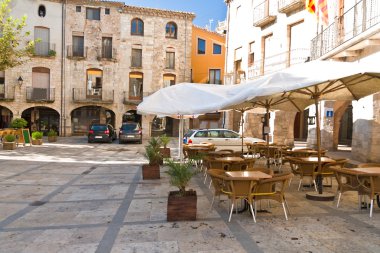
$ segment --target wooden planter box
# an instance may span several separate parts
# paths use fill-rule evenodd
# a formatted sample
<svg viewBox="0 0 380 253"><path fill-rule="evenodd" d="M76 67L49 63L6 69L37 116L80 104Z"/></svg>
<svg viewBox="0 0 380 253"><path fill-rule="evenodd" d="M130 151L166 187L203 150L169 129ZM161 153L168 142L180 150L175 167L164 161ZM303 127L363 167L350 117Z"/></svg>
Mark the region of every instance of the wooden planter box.
<svg viewBox="0 0 380 253"><path fill-rule="evenodd" d="M170 148L160 148L160 151L162 158L169 158L171 157Z"/></svg>
<svg viewBox="0 0 380 253"><path fill-rule="evenodd" d="M42 139L38 139L34 140L32 138L32 144L35 145L42 145Z"/></svg>
<svg viewBox="0 0 380 253"><path fill-rule="evenodd" d="M192 221L196 220L197 206L197 198L196 191L187 191L185 196L179 196L177 190L169 192L167 208L167 221Z"/></svg>
<svg viewBox="0 0 380 253"><path fill-rule="evenodd" d="M142 175L144 180L149 179L160 179L160 166L158 165L153 165L145 164L143 165L142 166Z"/></svg>
<svg viewBox="0 0 380 253"><path fill-rule="evenodd" d="M48 136L48 142L56 142L57 140L57 136Z"/></svg>
<svg viewBox="0 0 380 253"><path fill-rule="evenodd" d="M16 149L16 142L3 142L3 150L12 150Z"/></svg>

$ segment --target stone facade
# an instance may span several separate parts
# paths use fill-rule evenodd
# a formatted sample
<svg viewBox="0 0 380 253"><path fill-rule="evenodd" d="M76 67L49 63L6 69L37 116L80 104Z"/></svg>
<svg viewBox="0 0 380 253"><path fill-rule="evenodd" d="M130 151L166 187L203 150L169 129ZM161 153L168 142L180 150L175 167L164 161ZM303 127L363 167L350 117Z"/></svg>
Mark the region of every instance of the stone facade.
<svg viewBox="0 0 380 253"><path fill-rule="evenodd" d="M34 27L39 26L50 28L50 42L55 44L56 57L34 57L27 63L19 67L5 71L6 85L15 86L15 99L11 101L0 101L0 105L11 110L14 117L21 117L25 109L44 106L55 110L58 114L60 125L59 130L61 135L69 136L77 132L82 134L87 131L89 122L96 119L103 123L110 122L117 128L122 124L122 118L124 113L130 110L135 110L142 97L151 94L164 86L164 75L169 74L175 79L175 83L190 81L192 20L196 17L191 13L127 6L122 2L74 0L62 1L23 1L15 0L12 7L12 15L19 16L27 13L29 26L25 29L30 30L33 38ZM55 89L54 101L44 102L26 103L26 87L32 87L32 67L43 67L50 70L50 80L49 87ZM137 99L129 96L130 86L130 79L134 72L142 76L142 96ZM136 18L143 22L143 36L137 35L131 35L131 21ZM138 67L131 67L132 49L142 49L142 65ZM104 57L102 45L103 38L112 38L112 57ZM144 138L150 135L151 116L141 116ZM169 38L165 35L166 26L170 21L176 25L176 38ZM74 51L78 49L78 44L74 45L73 36L83 37L83 55L78 56ZM174 68L166 69L166 51L175 52ZM87 18L88 11L99 10L100 18ZM36 14L42 4L46 8L46 14L43 18ZM24 82L20 90L17 85L17 79L21 74ZM92 80L95 75L96 87ZM83 116L88 118L83 122Z"/></svg>

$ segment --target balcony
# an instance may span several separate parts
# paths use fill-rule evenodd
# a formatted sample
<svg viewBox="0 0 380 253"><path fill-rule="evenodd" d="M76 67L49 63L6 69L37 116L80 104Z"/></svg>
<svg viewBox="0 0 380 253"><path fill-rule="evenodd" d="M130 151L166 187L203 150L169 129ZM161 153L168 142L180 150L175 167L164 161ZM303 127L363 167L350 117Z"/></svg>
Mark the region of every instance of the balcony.
<svg viewBox="0 0 380 253"><path fill-rule="evenodd" d="M51 103L55 101L55 89L53 88L40 88L30 87L26 87L26 101L29 102L46 102Z"/></svg>
<svg viewBox="0 0 380 253"><path fill-rule="evenodd" d="M73 91L72 98L74 102L83 103L95 103L93 102L100 103L113 103L114 101L114 90L109 90L102 88L94 88L89 90L84 88L73 88Z"/></svg>
<svg viewBox="0 0 380 253"><path fill-rule="evenodd" d="M303 0L279 0L278 3L278 12L281 13L289 14L295 11L303 10L305 7L305 1Z"/></svg>
<svg viewBox="0 0 380 253"><path fill-rule="evenodd" d="M86 47L73 47L73 45L68 45L67 48L67 58L72 59L80 60L83 59L87 58L87 54L88 48Z"/></svg>
<svg viewBox="0 0 380 253"><path fill-rule="evenodd" d="M277 1L273 0L265 0L254 8L253 23L254 26L263 28L264 27L268 25L273 23L276 19L275 11L277 8Z"/></svg>
<svg viewBox="0 0 380 253"><path fill-rule="evenodd" d="M361 50L367 47L380 45L380 1L362 0L346 12L341 16L335 19L335 22L331 24L319 34L311 41L311 59L314 60L320 58L325 59L330 57L335 58L356 57Z"/></svg>
<svg viewBox="0 0 380 253"><path fill-rule="evenodd" d="M104 48L101 47L97 49L97 60L100 61L116 61L117 55L117 49L115 48L105 48L105 51Z"/></svg>
<svg viewBox="0 0 380 253"><path fill-rule="evenodd" d="M253 65L248 68L248 80L254 79L262 75L266 75L286 68L307 61L310 55L310 50L306 48L296 48L298 49L293 49L287 52L285 52L271 56L265 58L264 61L260 60L256 60ZM263 70L262 67L260 67L263 66Z"/></svg>
<svg viewBox="0 0 380 253"><path fill-rule="evenodd" d="M140 96L136 96L136 94L135 93L130 91L128 92L125 91L124 94L123 104L130 105L137 105L142 102L144 96L145 97L150 95L154 92L143 92Z"/></svg>
<svg viewBox="0 0 380 253"><path fill-rule="evenodd" d="M13 101L15 98L15 86L11 86L2 84L0 84L0 101Z"/></svg>
<svg viewBox="0 0 380 253"><path fill-rule="evenodd" d="M54 43L44 42L36 42L34 47L34 51L33 55L37 57L55 57L56 55L56 47Z"/></svg>

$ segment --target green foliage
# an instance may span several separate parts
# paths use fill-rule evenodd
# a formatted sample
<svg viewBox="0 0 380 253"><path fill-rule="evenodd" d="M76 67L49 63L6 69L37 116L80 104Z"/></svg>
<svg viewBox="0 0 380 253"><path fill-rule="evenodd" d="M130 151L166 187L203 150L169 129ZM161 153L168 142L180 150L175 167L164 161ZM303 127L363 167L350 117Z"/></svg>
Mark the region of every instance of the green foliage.
<svg viewBox="0 0 380 253"><path fill-rule="evenodd" d="M10 127L15 128L25 128L28 124L28 123L25 119L21 118L17 118L13 119L10 125Z"/></svg>
<svg viewBox="0 0 380 253"><path fill-rule="evenodd" d="M156 138L152 137L149 141L147 146L145 146L145 155L149 161L149 164L152 165L156 165L160 163L162 159L162 157L160 151L160 143L158 138Z"/></svg>
<svg viewBox="0 0 380 253"><path fill-rule="evenodd" d="M190 162L180 163L167 159L166 164L169 168L170 169L166 172L170 177L170 181L169 181L172 186L178 187L181 196L185 196L186 188L190 180L196 173L193 169L192 163Z"/></svg>
<svg viewBox="0 0 380 253"><path fill-rule="evenodd" d="M56 51L51 49L48 51L48 55L51 56L56 56Z"/></svg>
<svg viewBox="0 0 380 253"><path fill-rule="evenodd" d="M57 132L52 129L51 128L47 134L48 137L57 136Z"/></svg>
<svg viewBox="0 0 380 253"><path fill-rule="evenodd" d="M167 148L167 146L170 141L170 137L169 137L164 134L165 135L161 135L160 138L160 140L161 144L165 147L163 148Z"/></svg>
<svg viewBox="0 0 380 253"><path fill-rule="evenodd" d="M32 133L32 138L33 140L37 140L42 139L43 135L43 133L38 131L36 131Z"/></svg>
<svg viewBox="0 0 380 253"><path fill-rule="evenodd" d="M0 0L0 66L0 71L20 65L24 63L33 55L34 47L34 40L27 41L30 34L29 32L24 32L23 29L26 25L26 15L20 18L15 18L9 15L11 10L8 5L12 0Z"/></svg>
<svg viewBox="0 0 380 253"><path fill-rule="evenodd" d="M10 134L6 134L4 138L6 142L14 142L16 138L15 135Z"/></svg>

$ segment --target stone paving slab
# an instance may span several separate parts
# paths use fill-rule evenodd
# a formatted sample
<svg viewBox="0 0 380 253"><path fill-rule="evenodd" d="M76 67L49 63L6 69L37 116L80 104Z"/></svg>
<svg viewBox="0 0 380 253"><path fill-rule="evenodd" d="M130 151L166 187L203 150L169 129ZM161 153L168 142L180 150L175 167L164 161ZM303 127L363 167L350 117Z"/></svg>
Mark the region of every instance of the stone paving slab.
<svg viewBox="0 0 380 253"><path fill-rule="evenodd" d="M228 216L228 202L225 197L211 209L212 189L203 183L203 174L198 174L191 181L189 187L197 191L198 203L197 220L193 222L166 222L167 193L174 188L169 185L168 177L165 172L167 168L161 167L161 180L141 180L141 164L146 161L143 155L144 145L94 144L87 144L85 136L84 137L60 138L58 143L45 144L40 147L21 147L12 152L0 151L0 253L27 252L60 252L95 252L99 253L114 252L198 252L217 253L242 252L380 252L380 209L375 205L373 218L369 219L369 210L358 210L357 196L354 192L343 194L339 209L331 202L316 202L305 199L305 193L313 189L306 187L297 192L298 178L294 178L288 191L287 198L291 213L287 222L285 218L280 203L263 201L258 207L267 211L257 213L257 223L254 223L249 212L233 214L231 222L227 222ZM324 188L335 193L336 184L331 188Z"/></svg>

